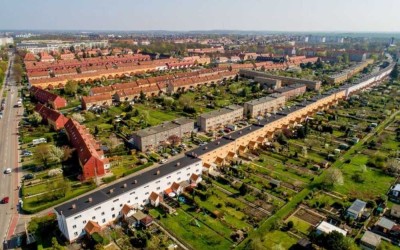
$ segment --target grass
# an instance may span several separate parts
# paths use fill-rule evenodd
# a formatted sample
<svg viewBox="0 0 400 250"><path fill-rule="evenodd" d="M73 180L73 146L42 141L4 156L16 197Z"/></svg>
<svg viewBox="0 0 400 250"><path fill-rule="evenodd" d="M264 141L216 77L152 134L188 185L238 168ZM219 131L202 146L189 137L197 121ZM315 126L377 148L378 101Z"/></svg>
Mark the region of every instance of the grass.
<svg viewBox="0 0 400 250"><path fill-rule="evenodd" d="M269 250L278 249L288 249L292 246L297 243L297 239L287 233L277 230L275 231L266 233L264 237L263 236L263 241L260 245L264 248ZM254 248L252 249L256 249L258 248Z"/></svg>
<svg viewBox="0 0 400 250"><path fill-rule="evenodd" d="M193 248L196 249L207 249L222 250L231 249L232 243L214 231L209 228L203 223L200 221L198 221L199 227L194 223L193 218L189 215L183 212L178 210L177 215L167 215L167 217L161 217L160 220L161 224L165 227L171 232L172 232L179 238L183 240Z"/></svg>
<svg viewBox="0 0 400 250"><path fill-rule="evenodd" d="M135 109L139 110L140 113L147 112L148 112L148 121L147 119L148 124L152 126L160 124L164 122L173 120L179 117L178 116L178 115L172 111L160 110L154 108L150 108L149 106L142 104L135 104L134 107Z"/></svg>
<svg viewBox="0 0 400 250"><path fill-rule="evenodd" d="M308 235L311 225L305 221L301 219L294 216L292 216L287 219L287 222L292 221L295 229L296 229L300 232L306 235Z"/></svg>

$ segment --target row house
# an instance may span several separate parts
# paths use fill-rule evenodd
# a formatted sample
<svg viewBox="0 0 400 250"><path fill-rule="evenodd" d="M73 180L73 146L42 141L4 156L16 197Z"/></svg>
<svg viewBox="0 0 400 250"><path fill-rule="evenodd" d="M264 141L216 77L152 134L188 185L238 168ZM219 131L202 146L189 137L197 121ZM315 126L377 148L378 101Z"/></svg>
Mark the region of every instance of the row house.
<svg viewBox="0 0 400 250"><path fill-rule="evenodd" d="M244 115L249 118L252 118L266 115L266 114L275 112L281 108L283 108L285 104L286 98L283 94L282 96L272 97L274 96L268 96L252 100L245 103L244 104Z"/></svg>
<svg viewBox="0 0 400 250"><path fill-rule="evenodd" d="M101 150L100 145L94 138L89 131L85 126L81 125L76 121L70 118L65 125L65 129L68 137L72 145L76 150L78 154L79 162L82 169L82 174L80 177L81 180L87 180L92 178L96 178L104 175L106 171L110 168L110 164L108 159L104 157L104 152Z"/></svg>
<svg viewBox="0 0 400 250"><path fill-rule="evenodd" d="M236 105L230 105L226 107L218 110L217 110L202 114L198 117L197 125L199 126L201 131L208 131L215 130L219 128L221 128L226 125L243 119L244 117L243 115L244 109L242 106Z"/></svg>
<svg viewBox="0 0 400 250"><path fill-rule="evenodd" d="M53 108L54 109L58 109L63 108L67 106L67 100L57 95L50 92L34 86L33 86L29 89L31 94L38 101L42 103L47 104Z"/></svg>
<svg viewBox="0 0 400 250"><path fill-rule="evenodd" d="M145 151L153 149L163 144L169 144L178 137L180 139L184 137L189 136L194 129L194 121L190 119L186 118L178 118L178 119L171 121L155 126L140 130L134 133L132 137L133 145L135 148L141 151Z"/></svg>
<svg viewBox="0 0 400 250"><path fill-rule="evenodd" d="M124 89L120 91L117 91L113 96L116 101L121 102L128 101L132 101L136 100L140 98L140 93L142 93L146 95L146 97L153 97L158 95L164 91L160 90L159 86L155 85L155 86L140 87L136 87L131 89Z"/></svg>
<svg viewBox="0 0 400 250"><path fill-rule="evenodd" d="M27 76L29 80L40 79L46 78L50 78L50 75L48 71L39 71L37 72L27 72Z"/></svg>
<svg viewBox="0 0 400 250"><path fill-rule="evenodd" d="M91 108L91 107L100 106L111 106L112 104L112 97L110 94L106 93L107 94L101 94L93 96L83 96L81 100L82 109L85 110L87 110Z"/></svg>
<svg viewBox="0 0 400 250"><path fill-rule="evenodd" d="M53 109L47 107L39 103L35 105L34 111L37 112L42 117L43 121L45 121L56 131L57 131L63 128L68 120L64 115L57 111Z"/></svg>
<svg viewBox="0 0 400 250"><path fill-rule="evenodd" d="M162 197L174 187L177 192L181 191L179 183L190 183L194 181L201 180L202 160L194 157L185 156L178 159L146 171L114 184L65 203L54 208L59 228L61 232L68 241L72 242L93 230L88 230L91 224L95 224L99 231L123 216L135 215L138 212L146 205L151 204L155 206L162 202Z"/></svg>

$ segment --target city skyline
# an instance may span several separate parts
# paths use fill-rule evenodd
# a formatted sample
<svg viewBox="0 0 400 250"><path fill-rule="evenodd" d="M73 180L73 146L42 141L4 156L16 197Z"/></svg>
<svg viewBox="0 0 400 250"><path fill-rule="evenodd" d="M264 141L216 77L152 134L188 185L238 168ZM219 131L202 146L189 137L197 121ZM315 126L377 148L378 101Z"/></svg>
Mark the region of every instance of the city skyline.
<svg viewBox="0 0 400 250"><path fill-rule="evenodd" d="M212 30L236 30L298 32L395 32L400 31L396 23L400 23L400 16L395 12L400 6L400 2L393 0L376 1L372 0L363 1L355 0L346 1L342 0L332 2L311 0L299 1L290 0L285 3L259 0L241 1L236 0L232 1L224 0L213 2L209 0L201 1L189 1L173 0L166 2L158 0L148 1L137 1L117 0L114 5L110 5L105 1L97 1L89 0L81 2L75 1L60 1L56 2L45 0L34 3L28 0L24 0L17 2L7 2L3 4L4 11L0 18L0 30L86 30L107 31L111 30L126 31L158 30L179 31ZM17 9L19 14L15 15Z"/></svg>

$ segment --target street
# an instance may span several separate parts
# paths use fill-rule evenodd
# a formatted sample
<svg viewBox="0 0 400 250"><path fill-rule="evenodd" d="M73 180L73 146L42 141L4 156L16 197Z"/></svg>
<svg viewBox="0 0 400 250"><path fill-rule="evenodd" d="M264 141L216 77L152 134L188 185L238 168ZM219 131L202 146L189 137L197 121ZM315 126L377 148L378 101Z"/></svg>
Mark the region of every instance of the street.
<svg viewBox="0 0 400 250"><path fill-rule="evenodd" d="M18 88L13 79L12 64L9 64L10 77L6 77L0 96L3 97L3 92L7 92L6 103L3 113L3 117L0 121L0 166L1 170L0 183L0 200L7 196L10 198L8 204L0 204L0 231L0 235L5 239L9 239L13 234L19 217L18 210L18 203L19 197L17 188L20 178L18 162L18 139L17 130L19 115L22 115L22 108L13 108L18 99ZM11 174L5 174L4 171L7 167L12 169ZM11 54L10 58L10 62L12 62L14 57Z"/></svg>

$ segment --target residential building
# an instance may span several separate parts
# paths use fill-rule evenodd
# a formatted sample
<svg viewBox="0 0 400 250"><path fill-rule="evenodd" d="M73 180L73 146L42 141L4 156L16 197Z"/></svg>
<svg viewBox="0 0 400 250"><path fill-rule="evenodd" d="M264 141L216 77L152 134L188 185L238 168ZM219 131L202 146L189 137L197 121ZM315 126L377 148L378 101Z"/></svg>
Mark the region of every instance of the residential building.
<svg viewBox="0 0 400 250"><path fill-rule="evenodd" d="M362 237L360 241L360 248L363 250L377 250L381 242L381 237L378 235L370 231L366 231Z"/></svg>
<svg viewBox="0 0 400 250"><path fill-rule="evenodd" d="M273 79L264 77L256 77L255 76L254 81L260 83L264 89L278 89L282 87L282 81L277 79Z"/></svg>
<svg viewBox="0 0 400 250"><path fill-rule="evenodd" d="M291 85L277 89L274 91L277 93L281 96L284 96L286 100L289 100L294 98L305 93L307 88L305 84L294 84L292 85Z"/></svg>
<svg viewBox="0 0 400 250"><path fill-rule="evenodd" d="M365 210L367 203L358 199L357 198L347 210L346 213L346 217L352 218L354 219L358 219L362 215Z"/></svg>
<svg viewBox="0 0 400 250"><path fill-rule="evenodd" d="M400 237L400 225L399 225L395 222L385 217L381 217L376 223L375 226L375 230L388 236L393 235L399 235Z"/></svg>
<svg viewBox="0 0 400 250"><path fill-rule="evenodd" d="M57 95L50 92L34 86L32 86L29 90L36 100L44 104L48 104L50 106L54 109L58 109L63 108L67 106L67 100Z"/></svg>
<svg viewBox="0 0 400 250"><path fill-rule="evenodd" d="M245 103L244 104L244 116L250 118L261 116L263 116L269 113L272 113L283 107L285 105L286 97L283 95L275 97L272 96L268 96L252 100Z"/></svg>
<svg viewBox="0 0 400 250"><path fill-rule="evenodd" d="M78 154L79 162L82 169L82 174L80 177L81 180L85 180L99 177L105 174L106 170L110 168L110 164L108 159L104 157L104 152L101 150L100 145L93 137L85 126L81 125L76 121L69 119L65 125L65 129L68 137L72 145L76 150Z"/></svg>
<svg viewBox="0 0 400 250"><path fill-rule="evenodd" d="M90 220L96 223L102 228L118 219L123 216L122 210L125 205L137 210L150 203L150 198L153 192L162 197L165 190L169 189L174 182L178 183L184 181L189 181L192 174L201 175L202 165L202 161L194 157L185 156L176 160L127 179L84 196L70 201L54 208L57 218L59 229L69 242L72 242L88 233L84 230Z"/></svg>
<svg viewBox="0 0 400 250"><path fill-rule="evenodd" d="M269 74L265 72L252 70L244 69L240 69L239 71L239 75L243 77L255 79L253 78L258 77L262 77L281 80L282 84L282 86L286 86L296 84L303 84L307 86L307 89L312 90L319 90L321 86L321 81L317 81L304 79L289 77L275 75Z"/></svg>
<svg viewBox="0 0 400 250"><path fill-rule="evenodd" d="M242 106L236 105L231 105L224 108L206 113L201 114L198 118L197 124L200 128L201 131L209 131L217 129L222 127L226 125L243 119L244 117L243 115L244 109Z"/></svg>
<svg viewBox="0 0 400 250"><path fill-rule="evenodd" d="M0 47L3 46L10 45L8 44L13 44L14 42L13 38L11 37L0 37Z"/></svg>
<svg viewBox="0 0 400 250"><path fill-rule="evenodd" d="M186 136L189 136L194 129L194 121L190 119L184 118L180 118L175 120L171 121L155 126L140 130L134 133L132 137L133 141L133 146L137 149L141 151L145 151L156 148L163 143L167 144L171 143L178 138L180 139Z"/></svg>
<svg viewBox="0 0 400 250"><path fill-rule="evenodd" d="M110 94L99 94L101 95L89 96L83 96L81 100L82 109L86 110L92 108L90 107L99 106L111 106L112 102L112 98Z"/></svg>
<svg viewBox="0 0 400 250"><path fill-rule="evenodd" d="M59 130L63 128L68 120L64 115L53 109L47 107L39 103L35 105L34 111L41 115L42 119L48 123L55 131Z"/></svg>

